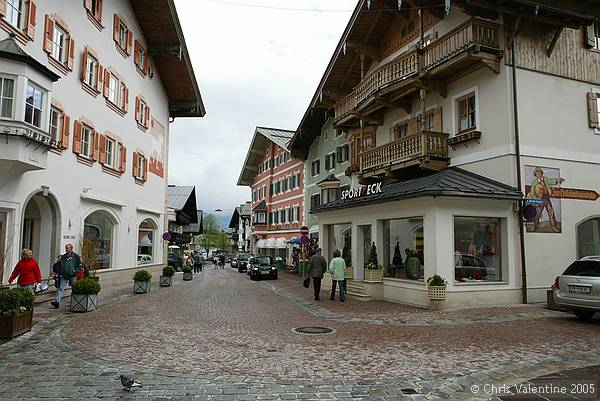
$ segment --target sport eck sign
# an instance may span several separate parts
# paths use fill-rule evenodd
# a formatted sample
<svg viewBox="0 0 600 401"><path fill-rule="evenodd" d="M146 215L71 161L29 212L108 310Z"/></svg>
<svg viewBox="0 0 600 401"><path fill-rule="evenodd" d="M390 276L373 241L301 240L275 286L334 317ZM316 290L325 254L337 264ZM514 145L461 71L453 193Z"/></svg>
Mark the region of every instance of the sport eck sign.
<svg viewBox="0 0 600 401"><path fill-rule="evenodd" d="M371 184L345 190L341 194L341 200L348 200L370 195L379 194L383 193L382 186L382 181L377 183Z"/></svg>

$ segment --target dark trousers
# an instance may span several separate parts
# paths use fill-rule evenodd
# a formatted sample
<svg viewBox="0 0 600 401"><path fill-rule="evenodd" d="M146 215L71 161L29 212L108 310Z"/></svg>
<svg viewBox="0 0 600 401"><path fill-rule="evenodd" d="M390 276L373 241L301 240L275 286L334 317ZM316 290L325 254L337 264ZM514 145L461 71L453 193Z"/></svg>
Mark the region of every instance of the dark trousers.
<svg viewBox="0 0 600 401"><path fill-rule="evenodd" d="M314 296L315 300L319 300L320 299L321 281L321 277L313 277L313 282Z"/></svg>
<svg viewBox="0 0 600 401"><path fill-rule="evenodd" d="M340 281L336 280L332 280L332 284L331 291L330 299L333 300L335 299L336 287L336 283L339 287L339 297L340 301L345 301L346 287L346 280L342 280Z"/></svg>

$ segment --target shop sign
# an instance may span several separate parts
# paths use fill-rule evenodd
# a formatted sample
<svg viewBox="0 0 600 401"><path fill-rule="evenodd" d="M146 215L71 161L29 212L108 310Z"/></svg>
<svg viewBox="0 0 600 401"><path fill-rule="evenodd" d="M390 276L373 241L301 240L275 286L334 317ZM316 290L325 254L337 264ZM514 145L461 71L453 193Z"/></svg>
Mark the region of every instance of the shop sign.
<svg viewBox="0 0 600 401"><path fill-rule="evenodd" d="M543 204L543 200L542 199L528 198L526 200L526 204L529 205L541 205Z"/></svg>
<svg viewBox="0 0 600 401"><path fill-rule="evenodd" d="M596 201L600 196L596 191L590 190L577 189L565 188L560 188L554 187L552 189L551 196L552 198L567 199L581 200Z"/></svg>
<svg viewBox="0 0 600 401"><path fill-rule="evenodd" d="M366 185L362 185L362 186L345 190L341 194L341 200L348 200L371 195L379 194L383 193L382 186L382 182L377 182L377 183Z"/></svg>

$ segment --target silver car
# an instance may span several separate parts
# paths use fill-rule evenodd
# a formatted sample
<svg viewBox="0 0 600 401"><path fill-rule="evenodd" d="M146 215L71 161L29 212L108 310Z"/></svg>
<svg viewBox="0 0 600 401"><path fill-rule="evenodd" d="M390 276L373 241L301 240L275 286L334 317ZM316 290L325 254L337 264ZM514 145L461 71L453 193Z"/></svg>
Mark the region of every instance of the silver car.
<svg viewBox="0 0 600 401"><path fill-rule="evenodd" d="M555 299L556 303L564 308L572 310L575 315L582 319L591 319L596 312L600 312L600 256L588 256L574 262L567 268L563 274L557 277L553 286Z"/></svg>

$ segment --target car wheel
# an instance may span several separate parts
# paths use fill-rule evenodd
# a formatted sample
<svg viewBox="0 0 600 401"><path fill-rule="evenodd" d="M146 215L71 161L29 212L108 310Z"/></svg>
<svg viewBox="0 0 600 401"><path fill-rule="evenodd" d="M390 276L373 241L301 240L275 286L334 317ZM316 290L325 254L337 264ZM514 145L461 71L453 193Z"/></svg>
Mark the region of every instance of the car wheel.
<svg viewBox="0 0 600 401"><path fill-rule="evenodd" d="M238 273L242 273L243 272L242 269L238 268Z"/></svg>
<svg viewBox="0 0 600 401"><path fill-rule="evenodd" d="M589 320L593 317L595 313L594 311L582 310L573 310L574 315L580 319L585 320Z"/></svg>

